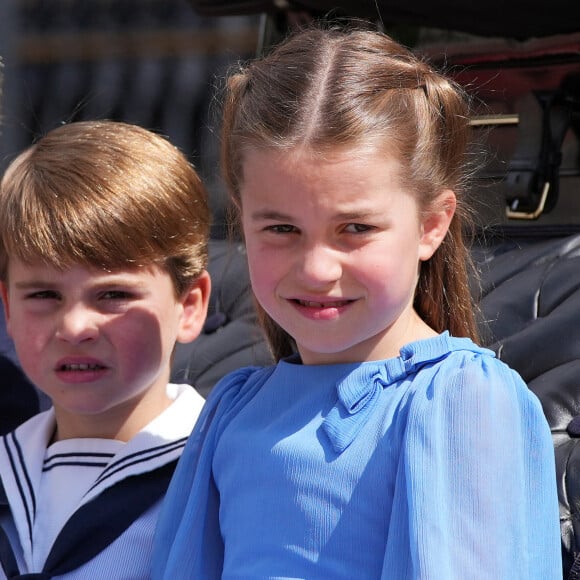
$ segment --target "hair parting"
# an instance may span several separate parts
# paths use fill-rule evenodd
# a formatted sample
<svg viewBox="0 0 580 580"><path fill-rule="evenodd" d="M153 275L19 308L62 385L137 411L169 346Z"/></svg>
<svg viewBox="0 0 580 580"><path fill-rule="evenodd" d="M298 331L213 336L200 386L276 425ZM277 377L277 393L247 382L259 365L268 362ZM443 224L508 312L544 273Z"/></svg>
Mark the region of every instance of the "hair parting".
<svg viewBox="0 0 580 580"><path fill-rule="evenodd" d="M419 315L438 332L448 329L452 334L477 339L474 302L471 295L468 275L471 265L465 234L471 221L464 199L470 173L470 151L469 100L462 89L423 60L383 33L368 30L313 27L293 34L265 56L241 66L228 79L224 101L221 150L223 175L235 206L239 212L244 156L249 149L275 149L282 151L303 148L320 155L339 150L372 150L395 156L405 169L402 186L415 195L421 211L428 213L442 191L451 189L459 202L446 238L430 260L422 263L414 305ZM292 351L294 341L257 306L274 355L278 359Z"/></svg>

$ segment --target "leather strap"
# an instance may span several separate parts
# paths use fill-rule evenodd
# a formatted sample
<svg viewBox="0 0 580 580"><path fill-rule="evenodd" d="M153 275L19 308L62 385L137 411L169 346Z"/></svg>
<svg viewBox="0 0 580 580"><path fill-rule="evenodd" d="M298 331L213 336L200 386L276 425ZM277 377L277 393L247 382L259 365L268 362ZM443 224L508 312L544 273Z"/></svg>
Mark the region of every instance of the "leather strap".
<svg viewBox="0 0 580 580"><path fill-rule="evenodd" d="M507 192L506 200L510 217L533 215L544 200L545 204L543 211L547 212L555 206L558 197L559 179L559 170L562 159L561 149L564 138L571 124L573 105L572 99L568 99L562 90L540 91L528 95L520 101L519 116L518 141L515 153L509 163L506 179Z"/></svg>

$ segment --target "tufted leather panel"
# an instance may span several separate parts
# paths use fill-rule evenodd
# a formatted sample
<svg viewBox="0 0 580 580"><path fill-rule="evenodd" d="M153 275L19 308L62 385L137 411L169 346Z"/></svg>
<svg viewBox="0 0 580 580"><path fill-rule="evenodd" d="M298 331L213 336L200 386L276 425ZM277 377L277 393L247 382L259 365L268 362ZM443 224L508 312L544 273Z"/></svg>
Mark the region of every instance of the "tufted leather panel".
<svg viewBox="0 0 580 580"><path fill-rule="evenodd" d="M217 381L227 373L243 366L271 364L272 358L264 337L258 324L251 291L244 248L242 244L226 240L211 240L209 246L210 259L208 268L212 281L212 287L208 315L202 334L192 343L176 345L171 376L172 382L193 384L202 396L206 397Z"/></svg>
<svg viewBox="0 0 580 580"><path fill-rule="evenodd" d="M474 249L474 255L481 270L481 309L484 320L482 327L488 345L497 352L500 358L519 372L532 390L538 395L551 428L555 447L562 536L562 544L565 579L570 574L576 554L580 551L580 234L568 237L545 240L521 242L508 241Z"/></svg>

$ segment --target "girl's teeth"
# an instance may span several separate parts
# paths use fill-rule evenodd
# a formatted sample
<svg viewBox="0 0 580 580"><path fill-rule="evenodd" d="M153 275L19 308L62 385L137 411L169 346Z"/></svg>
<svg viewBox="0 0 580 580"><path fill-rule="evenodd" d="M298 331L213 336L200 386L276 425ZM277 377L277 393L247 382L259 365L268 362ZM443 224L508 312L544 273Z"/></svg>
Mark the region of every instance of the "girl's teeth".
<svg viewBox="0 0 580 580"><path fill-rule="evenodd" d="M306 307L317 308L334 307L338 307L346 305L349 301L345 301L326 303L307 301L300 301L300 304Z"/></svg>
<svg viewBox="0 0 580 580"><path fill-rule="evenodd" d="M102 367L100 365L79 363L80 364L73 364L63 365L63 370L68 371L80 371L93 370L97 370Z"/></svg>

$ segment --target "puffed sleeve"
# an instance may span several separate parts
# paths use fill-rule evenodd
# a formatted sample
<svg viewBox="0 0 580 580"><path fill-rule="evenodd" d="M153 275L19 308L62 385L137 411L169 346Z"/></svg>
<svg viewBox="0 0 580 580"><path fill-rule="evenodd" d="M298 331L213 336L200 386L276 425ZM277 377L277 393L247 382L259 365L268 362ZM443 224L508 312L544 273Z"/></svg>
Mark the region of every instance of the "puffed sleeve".
<svg viewBox="0 0 580 580"><path fill-rule="evenodd" d="M415 391L410 406L398 475L391 526L384 562L383 578L454 580L476 579L481 580L549 580L562 578L559 519L553 444L549 428L538 400L515 372L489 354L463 351L452 355L431 374L426 370L429 381Z"/></svg>
<svg viewBox="0 0 580 580"><path fill-rule="evenodd" d="M187 580L194 578L208 580L221 578L221 571L223 563L223 544L218 520L219 497L212 473L212 463L216 442L231 419L257 391L269 375L272 368L259 369L255 367L246 367L226 375L212 391L203 408L181 456L164 500L157 526L154 541L151 580Z"/></svg>

